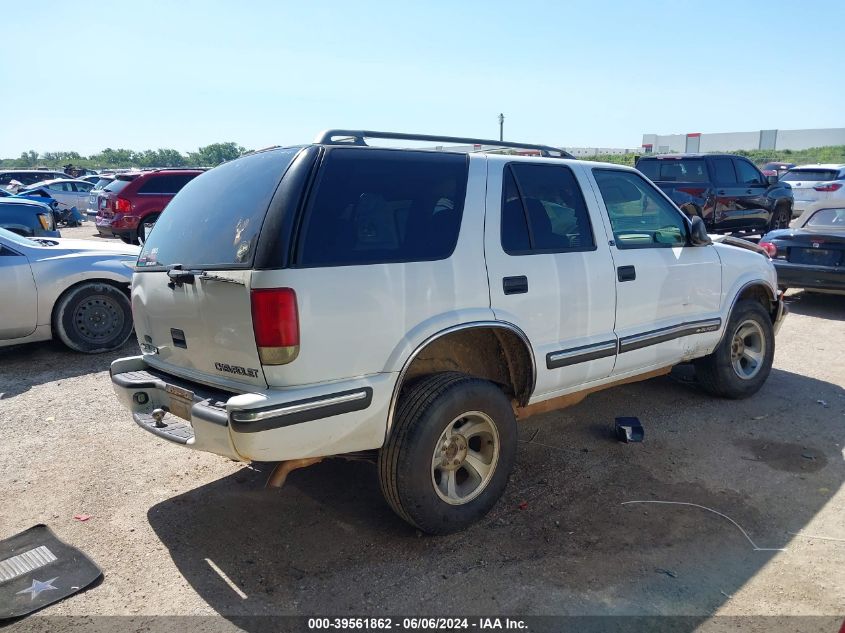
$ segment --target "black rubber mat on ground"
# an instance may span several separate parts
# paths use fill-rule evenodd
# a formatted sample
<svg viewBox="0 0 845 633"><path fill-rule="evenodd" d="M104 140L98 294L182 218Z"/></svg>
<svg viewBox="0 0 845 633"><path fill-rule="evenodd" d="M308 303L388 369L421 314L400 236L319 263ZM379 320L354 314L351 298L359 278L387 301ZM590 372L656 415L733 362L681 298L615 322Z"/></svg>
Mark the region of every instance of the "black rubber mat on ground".
<svg viewBox="0 0 845 633"><path fill-rule="evenodd" d="M102 572L94 563L79 550L60 541L46 525L37 525L10 538L0 541L0 621L24 616L81 591L99 578Z"/></svg>

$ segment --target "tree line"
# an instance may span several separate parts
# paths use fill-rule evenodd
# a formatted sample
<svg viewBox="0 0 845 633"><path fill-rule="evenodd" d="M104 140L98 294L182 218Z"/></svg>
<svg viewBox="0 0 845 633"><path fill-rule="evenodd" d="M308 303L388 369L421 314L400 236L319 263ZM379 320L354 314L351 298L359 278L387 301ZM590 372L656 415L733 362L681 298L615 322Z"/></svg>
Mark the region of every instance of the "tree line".
<svg viewBox="0 0 845 633"><path fill-rule="evenodd" d="M222 142L200 147L197 151L184 154L174 149L141 150L117 149L107 148L96 154L85 156L73 151L60 151L39 153L33 150L22 152L19 158L0 159L0 167L8 169L13 168L33 168L37 167L60 168L70 164L74 166L92 169L117 168L186 167L213 167L227 161L235 159L247 152L245 148L234 142Z"/></svg>

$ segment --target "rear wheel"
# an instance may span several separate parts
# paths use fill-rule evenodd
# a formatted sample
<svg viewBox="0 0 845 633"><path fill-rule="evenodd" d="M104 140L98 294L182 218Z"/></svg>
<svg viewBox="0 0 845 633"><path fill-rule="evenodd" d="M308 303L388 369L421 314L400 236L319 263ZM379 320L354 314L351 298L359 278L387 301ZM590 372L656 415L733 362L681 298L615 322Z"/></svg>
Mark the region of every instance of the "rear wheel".
<svg viewBox="0 0 845 633"><path fill-rule="evenodd" d="M714 352L708 356L697 360L695 364L698 381L705 390L717 396L737 399L749 397L758 391L766 380L771 370L775 345L773 326L769 314L759 302L751 300L743 300L736 304L727 326L724 337Z"/></svg>
<svg viewBox="0 0 845 633"><path fill-rule="evenodd" d="M53 331L64 344L71 349L85 353L94 353L110 351L118 348L124 344L132 333L133 325L130 302L126 295L119 289L107 283L85 283L73 288L64 294L56 304L53 321Z"/></svg>
<svg viewBox="0 0 845 633"><path fill-rule="evenodd" d="M502 495L515 460L517 433L514 413L506 395L493 383L455 372L445 372L422 378L406 390L400 399L392 432L379 456L379 471L381 487L386 500L400 517L426 533L445 534L463 529L483 517Z"/></svg>

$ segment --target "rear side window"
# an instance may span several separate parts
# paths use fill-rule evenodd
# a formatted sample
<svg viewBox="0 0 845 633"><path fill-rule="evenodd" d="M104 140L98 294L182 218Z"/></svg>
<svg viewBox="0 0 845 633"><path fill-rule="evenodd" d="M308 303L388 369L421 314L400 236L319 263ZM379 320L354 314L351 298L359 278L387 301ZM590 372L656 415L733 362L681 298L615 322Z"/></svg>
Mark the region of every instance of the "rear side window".
<svg viewBox="0 0 845 633"><path fill-rule="evenodd" d="M501 238L504 251L512 255L594 250L595 244L589 217L581 190L571 170L566 166L512 163L505 167L503 193Z"/></svg>
<svg viewBox="0 0 845 633"><path fill-rule="evenodd" d="M654 159L641 159L636 166L638 170L651 180L657 182L709 182L705 161L699 158L667 159Z"/></svg>
<svg viewBox="0 0 845 633"><path fill-rule="evenodd" d="M104 187L104 191L106 191L114 193L118 193L125 189L134 178L118 178L113 181Z"/></svg>
<svg viewBox="0 0 845 633"><path fill-rule="evenodd" d="M713 163L715 172L714 177L714 182L718 184L728 185L737 183L737 177L733 165L733 161L729 158L713 158Z"/></svg>
<svg viewBox="0 0 845 633"><path fill-rule="evenodd" d="M180 263L185 269L232 268L244 268L251 265L258 237L273 195L280 181L298 152L298 147L254 153L221 165L191 180L168 205L158 220L144 245L138 261L138 267L167 266Z"/></svg>
<svg viewBox="0 0 845 633"><path fill-rule="evenodd" d="M148 177L138 190L139 195L140 194L175 195L191 180L197 176L193 174L163 174Z"/></svg>
<svg viewBox="0 0 845 633"><path fill-rule="evenodd" d="M336 266L436 260L448 258L455 248L460 227L467 180L468 160L465 155L428 152L334 149L327 153L318 178L317 188L304 217L296 263L302 267Z"/></svg>
<svg viewBox="0 0 845 633"><path fill-rule="evenodd" d="M827 169L798 169L789 171L781 177L781 180L789 182L811 181L823 181L836 180L838 174L837 170Z"/></svg>

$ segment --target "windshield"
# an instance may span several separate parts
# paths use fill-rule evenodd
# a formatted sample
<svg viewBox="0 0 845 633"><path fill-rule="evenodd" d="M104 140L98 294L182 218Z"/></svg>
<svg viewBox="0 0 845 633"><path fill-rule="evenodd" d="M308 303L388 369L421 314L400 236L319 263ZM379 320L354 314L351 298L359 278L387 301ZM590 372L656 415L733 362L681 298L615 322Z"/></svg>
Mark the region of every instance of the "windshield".
<svg viewBox="0 0 845 633"><path fill-rule="evenodd" d="M807 226L826 227L833 227L845 230L845 209L823 209L816 212L807 222Z"/></svg>
<svg viewBox="0 0 845 633"><path fill-rule="evenodd" d="M835 180L838 174L837 170L829 169L796 169L788 171L780 180L789 182L804 181L822 181Z"/></svg>
<svg viewBox="0 0 845 633"><path fill-rule="evenodd" d="M168 266L179 263L184 268L242 268L251 265L258 236L272 197L281 179L300 148L286 148L255 153L219 166L193 179L175 196L157 222L145 243L137 264L139 267Z"/></svg>
<svg viewBox="0 0 845 633"><path fill-rule="evenodd" d="M652 159L642 159L637 163L636 168L652 181L659 182L708 182L708 176L704 159L657 159Z"/></svg>

